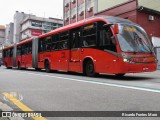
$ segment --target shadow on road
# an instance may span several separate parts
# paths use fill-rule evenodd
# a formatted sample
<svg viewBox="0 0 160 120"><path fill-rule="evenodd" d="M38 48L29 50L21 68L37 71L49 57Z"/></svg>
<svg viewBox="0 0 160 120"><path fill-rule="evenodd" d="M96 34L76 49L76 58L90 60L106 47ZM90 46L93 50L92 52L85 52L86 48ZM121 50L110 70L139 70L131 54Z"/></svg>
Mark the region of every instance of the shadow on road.
<svg viewBox="0 0 160 120"><path fill-rule="evenodd" d="M113 74L114 75L102 74L101 74L93 78L96 78L109 79L113 80L128 81L143 81L156 79L154 77L150 77L146 76L142 75L144 76L140 76L137 72L137 75L136 73L134 74L126 74L126 75L122 77L118 77ZM36 71L35 69L29 69L19 70L16 68L10 70L19 71L32 71L36 73L42 73L54 75L52 73L59 75L65 75L69 76L72 75L82 77L84 77L91 78L84 75L81 73L70 72L58 71L51 71L51 73L46 73L45 70Z"/></svg>

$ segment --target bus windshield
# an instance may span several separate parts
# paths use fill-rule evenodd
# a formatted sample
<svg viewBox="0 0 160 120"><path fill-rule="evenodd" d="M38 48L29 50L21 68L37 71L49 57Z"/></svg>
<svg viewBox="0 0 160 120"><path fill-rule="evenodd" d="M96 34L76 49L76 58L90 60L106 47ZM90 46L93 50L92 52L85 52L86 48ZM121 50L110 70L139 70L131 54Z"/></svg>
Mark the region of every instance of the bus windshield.
<svg viewBox="0 0 160 120"><path fill-rule="evenodd" d="M151 42L148 37L145 31L140 27L136 25L124 24L119 24L119 34L117 34L118 42L119 40L120 47L123 52L133 52L138 53L142 52L145 53L149 52L153 52L153 48Z"/></svg>

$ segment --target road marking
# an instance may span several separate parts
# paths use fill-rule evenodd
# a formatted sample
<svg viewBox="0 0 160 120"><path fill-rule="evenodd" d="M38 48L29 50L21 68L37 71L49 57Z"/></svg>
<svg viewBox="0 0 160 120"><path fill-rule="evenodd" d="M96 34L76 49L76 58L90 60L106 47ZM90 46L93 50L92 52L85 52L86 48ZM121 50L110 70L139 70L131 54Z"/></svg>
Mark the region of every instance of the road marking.
<svg viewBox="0 0 160 120"><path fill-rule="evenodd" d="M11 101L23 111L26 112L24 111L35 112L32 110L21 102L14 97L13 95L6 92L4 92L3 95L9 99ZM47 120L43 117L31 117L35 120Z"/></svg>
<svg viewBox="0 0 160 120"><path fill-rule="evenodd" d="M41 76L45 77L43 76L55 78L64 79L72 81L76 81L81 82L90 83L94 84L103 85L114 87L116 87L130 89L138 90L151 92L158 93L160 93L160 89L156 88L151 88L140 86L135 86L122 84L107 82L100 82L93 80L92 81L88 80L78 79L74 78L62 77L50 75L47 75L35 73L28 72L18 71L18 72L18 73L22 73L36 75ZM17 72L17 71L13 71L13 72Z"/></svg>

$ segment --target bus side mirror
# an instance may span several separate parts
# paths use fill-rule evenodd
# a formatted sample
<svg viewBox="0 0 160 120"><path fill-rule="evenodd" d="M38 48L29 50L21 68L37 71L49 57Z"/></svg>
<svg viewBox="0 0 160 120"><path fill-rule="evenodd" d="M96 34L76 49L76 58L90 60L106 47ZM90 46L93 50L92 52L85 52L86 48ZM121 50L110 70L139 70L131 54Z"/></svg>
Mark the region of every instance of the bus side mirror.
<svg viewBox="0 0 160 120"><path fill-rule="evenodd" d="M115 34L119 34L119 29L118 24L114 24L114 25L113 29Z"/></svg>

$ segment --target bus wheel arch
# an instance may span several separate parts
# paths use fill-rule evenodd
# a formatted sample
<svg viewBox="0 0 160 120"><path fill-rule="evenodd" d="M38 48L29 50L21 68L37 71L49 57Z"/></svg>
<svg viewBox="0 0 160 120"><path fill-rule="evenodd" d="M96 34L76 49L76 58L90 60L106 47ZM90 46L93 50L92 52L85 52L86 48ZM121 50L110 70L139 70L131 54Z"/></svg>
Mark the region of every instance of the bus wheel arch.
<svg viewBox="0 0 160 120"><path fill-rule="evenodd" d="M90 77L94 77L95 76L99 74L95 72L95 65L92 59L90 58L85 58L83 62L83 73L88 76Z"/></svg>
<svg viewBox="0 0 160 120"><path fill-rule="evenodd" d="M50 73L51 72L50 67L50 63L48 59L45 59L44 63L44 67L47 73Z"/></svg>

